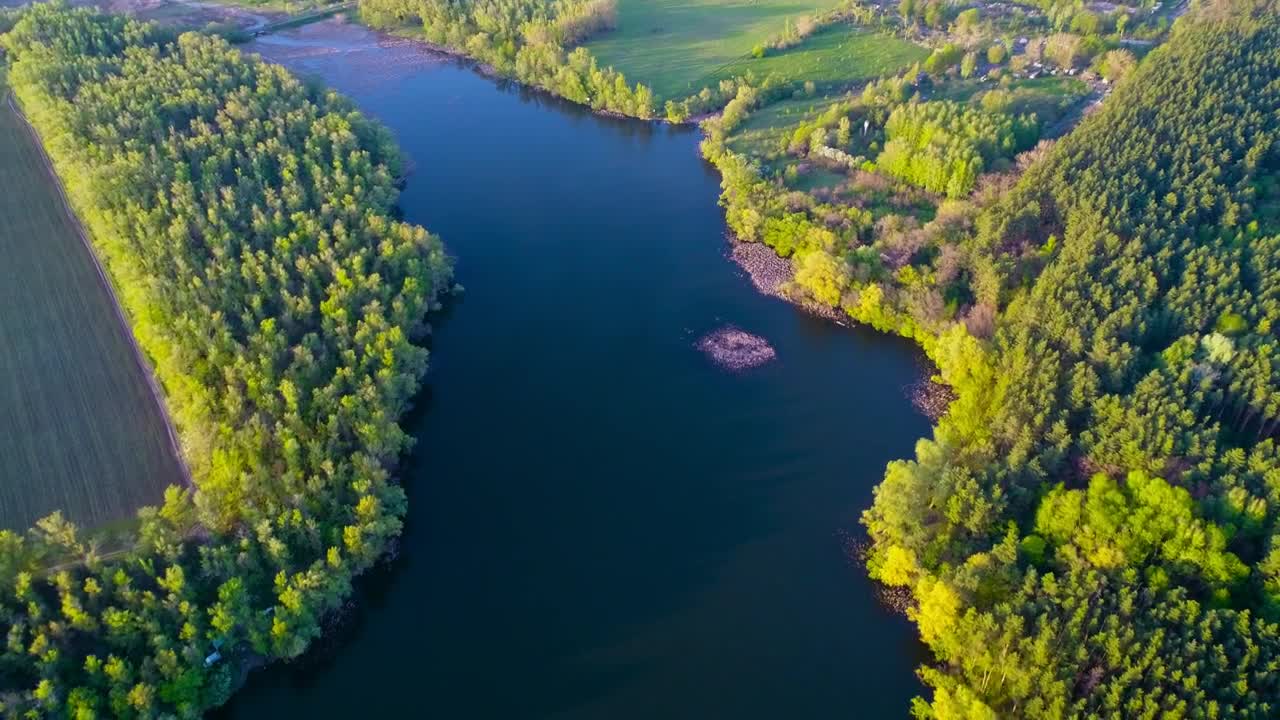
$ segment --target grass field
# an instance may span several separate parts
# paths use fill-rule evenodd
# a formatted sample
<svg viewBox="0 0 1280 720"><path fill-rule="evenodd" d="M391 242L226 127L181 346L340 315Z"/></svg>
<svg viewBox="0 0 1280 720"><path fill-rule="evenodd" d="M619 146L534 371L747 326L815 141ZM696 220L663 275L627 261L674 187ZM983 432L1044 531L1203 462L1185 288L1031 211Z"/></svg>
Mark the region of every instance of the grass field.
<svg viewBox="0 0 1280 720"><path fill-rule="evenodd" d="M848 95L835 95L830 97L804 98L788 100L771 104L752 113L728 138L728 146L733 151L757 158L766 158L778 153L780 144L791 137L792 132L797 125L817 117L827 110L832 104L848 100Z"/></svg>
<svg viewBox="0 0 1280 720"><path fill-rule="evenodd" d="M774 73L788 81L812 81L818 86L846 85L854 81L890 74L927 58L930 52L919 45L888 35L841 24L822 29L796 47L759 58L745 58L721 68L712 75L713 81L745 75L749 70L761 79Z"/></svg>
<svg viewBox="0 0 1280 720"><path fill-rule="evenodd" d="M0 259L0 451L0 527L23 528L55 509L85 527L97 527L130 517L140 505L159 501L167 484L182 482L182 471L171 449L167 425L116 311L114 301L62 200L57 187L22 119L12 109L0 74Z"/></svg>
<svg viewBox="0 0 1280 720"><path fill-rule="evenodd" d="M720 67L749 55L753 46L782 31L785 21L817 13L835 6L839 0L620 0L617 30L602 35L587 45L602 65L614 67L624 73L630 82L644 82L662 99L684 98L708 85Z"/></svg>

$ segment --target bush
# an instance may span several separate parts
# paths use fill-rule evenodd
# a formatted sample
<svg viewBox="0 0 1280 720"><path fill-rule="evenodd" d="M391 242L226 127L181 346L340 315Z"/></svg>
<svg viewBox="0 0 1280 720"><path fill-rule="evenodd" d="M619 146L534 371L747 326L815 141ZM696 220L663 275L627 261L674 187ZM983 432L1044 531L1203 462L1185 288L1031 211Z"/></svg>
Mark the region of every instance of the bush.
<svg viewBox="0 0 1280 720"><path fill-rule="evenodd" d="M1067 69L1075 67L1081 56L1082 46L1082 39L1078 36L1067 33L1057 33L1046 39L1044 50L1044 56L1062 68Z"/></svg>
<svg viewBox="0 0 1280 720"><path fill-rule="evenodd" d="M1100 57L1096 64L1096 69L1101 76L1114 83L1119 81L1136 67L1137 61L1129 50L1119 49L1110 51Z"/></svg>

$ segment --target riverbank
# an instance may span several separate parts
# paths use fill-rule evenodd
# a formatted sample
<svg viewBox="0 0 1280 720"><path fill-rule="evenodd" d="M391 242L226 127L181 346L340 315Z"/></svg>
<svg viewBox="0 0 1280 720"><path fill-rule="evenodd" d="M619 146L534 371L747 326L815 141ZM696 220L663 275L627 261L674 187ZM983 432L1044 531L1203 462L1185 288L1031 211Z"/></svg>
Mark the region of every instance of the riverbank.
<svg viewBox="0 0 1280 720"><path fill-rule="evenodd" d="M742 242L731 235L726 236L729 258L750 277L754 286L763 294L785 301L805 312L846 327L855 322L838 308L815 302L794 291L795 271L790 260L780 257L769 246L756 242ZM454 48L430 42L414 31L382 31L356 21L341 21L334 19L311 24L304 29L307 42L319 46L330 44L339 49L346 44L340 38L344 22L351 22L363 28L375 37L412 43L430 53L462 63L486 78L516 83L527 89L566 102L572 101L536 85L526 85L505 75L492 66ZM717 119L719 114L706 114L681 122L658 118L645 119L628 116L611 110L575 103L584 110L600 117L676 127L697 127L703 138L707 137L705 122Z"/></svg>
<svg viewBox="0 0 1280 720"><path fill-rule="evenodd" d="M347 36L355 27L368 34L368 40L391 52L397 66L411 61L411 48L430 57L458 63L489 81L512 82L526 92L534 93L555 101L572 104L583 112L611 120L691 130L695 122L675 123L659 119L641 120L575 103L537 86L524 85L504 76L491 67L459 51L429 42L416 33L383 32L360 23L331 19L294 30L296 36L315 51L326 47L340 53L349 53L365 39L354 42ZM840 308L815 302L795 284L796 272L793 260L779 256L773 249L761 242L742 242L727 231L723 236L723 256L744 274L761 295L780 300L805 314L844 328L864 327L875 332L885 332L885 328L875 328L859 323ZM955 395L946 386L936 382L937 370L930 362L925 369L926 379L908 389L905 395L923 415L935 421L945 413ZM700 121L695 127L701 143L708 137L707 125ZM380 70L368 66L362 70L372 82ZM723 176L716 164L703 159L703 163L723 180ZM891 335L902 335L912 341L912 336L887 331ZM715 122L719 114L702 119ZM410 166L415 160L410 156L406 161Z"/></svg>
<svg viewBox="0 0 1280 720"><path fill-rule="evenodd" d="M822 322L757 292L728 259L717 174L699 158L697 129L608 119L543 93L489 78L410 42L348 24L322 39L315 26L262 38L245 49L335 87L389 127L417 168L400 197L405 216L447 236L468 294L434 324L431 383L406 429L418 442L401 472L410 503L400 557L389 571L362 579L336 652L257 673L224 714L231 718L430 714L479 720L521 718L780 717L899 713L920 686L912 672L919 647L908 621L883 609L865 575L848 570L836 530L861 534L857 521L886 462L908 452L928 424L907 402L904 389L920 379L919 352L906 341ZM774 358L742 372L713 362L698 341L730 325L767 342ZM854 372L878 382L851 382Z"/></svg>
<svg viewBox="0 0 1280 720"><path fill-rule="evenodd" d="M773 249L759 242L743 242L727 233L726 238L729 245L728 258L746 273L752 284L761 294L782 300L809 314L845 327L849 326L851 321L834 308L809 301L793 292L795 269L791 261L778 255Z"/></svg>

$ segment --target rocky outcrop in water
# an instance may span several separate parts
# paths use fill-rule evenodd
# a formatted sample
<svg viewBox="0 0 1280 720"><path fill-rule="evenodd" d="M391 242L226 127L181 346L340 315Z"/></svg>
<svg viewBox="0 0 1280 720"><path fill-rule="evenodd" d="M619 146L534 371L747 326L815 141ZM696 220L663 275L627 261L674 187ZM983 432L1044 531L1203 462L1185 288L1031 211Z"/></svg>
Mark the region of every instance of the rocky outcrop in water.
<svg viewBox="0 0 1280 720"><path fill-rule="evenodd" d="M776 352L764 338L751 334L731 326L727 326L702 337L695 346L705 354L717 365L726 369L738 371L759 367L773 360L776 356Z"/></svg>

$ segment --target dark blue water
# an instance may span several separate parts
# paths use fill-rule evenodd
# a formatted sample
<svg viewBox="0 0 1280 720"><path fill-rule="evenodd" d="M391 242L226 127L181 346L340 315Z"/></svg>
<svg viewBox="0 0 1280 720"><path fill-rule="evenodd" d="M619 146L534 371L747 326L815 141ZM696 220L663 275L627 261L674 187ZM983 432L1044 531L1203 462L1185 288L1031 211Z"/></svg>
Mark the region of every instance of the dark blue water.
<svg viewBox="0 0 1280 720"><path fill-rule="evenodd" d="M698 158L696 132L599 118L554 100L491 81L464 67L427 56L410 44L381 42L360 28L327 24L260 41L252 48L338 88L391 128L415 168L401 200L406 217L444 236L466 295L435 321L432 365L419 406L407 424L419 444L401 472L412 506L397 560L360 582L357 609L308 659L256 673L225 713L227 717L652 718L817 718L903 716L918 686L912 673L919 651L910 625L879 606L869 582L845 557L840 533L853 532L887 461L905 455L929 426L911 408L903 389L920 375L916 352L906 342L824 323L757 293L727 257L717 175ZM740 374L719 369L693 347L700 336L728 323L762 336L777 350L775 362Z"/></svg>

